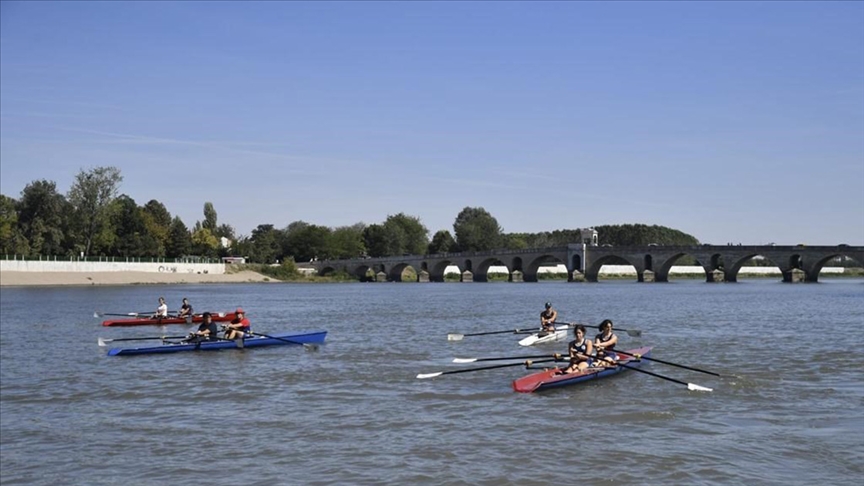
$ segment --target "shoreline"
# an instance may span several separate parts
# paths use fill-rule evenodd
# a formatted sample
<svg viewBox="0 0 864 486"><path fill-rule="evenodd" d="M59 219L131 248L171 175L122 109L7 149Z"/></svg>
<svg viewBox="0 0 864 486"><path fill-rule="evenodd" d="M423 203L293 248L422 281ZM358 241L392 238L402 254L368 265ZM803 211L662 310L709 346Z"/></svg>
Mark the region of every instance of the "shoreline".
<svg viewBox="0 0 864 486"><path fill-rule="evenodd" d="M280 281L259 273L247 270L234 273L214 274L192 273L164 273L125 271L107 272L28 272L6 271L0 272L0 287L59 286L98 286L125 285L145 285L235 283L279 283Z"/></svg>

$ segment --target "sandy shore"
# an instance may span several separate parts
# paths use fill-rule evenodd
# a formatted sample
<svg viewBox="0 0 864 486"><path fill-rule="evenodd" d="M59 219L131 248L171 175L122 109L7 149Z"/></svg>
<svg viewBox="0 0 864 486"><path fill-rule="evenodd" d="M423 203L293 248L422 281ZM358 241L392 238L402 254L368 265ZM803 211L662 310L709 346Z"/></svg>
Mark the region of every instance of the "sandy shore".
<svg viewBox="0 0 864 486"><path fill-rule="evenodd" d="M202 283L230 283L275 282L279 281L255 272L248 271L226 274L161 273L149 272L18 272L4 271L0 273L0 286L50 286L73 285L132 285Z"/></svg>

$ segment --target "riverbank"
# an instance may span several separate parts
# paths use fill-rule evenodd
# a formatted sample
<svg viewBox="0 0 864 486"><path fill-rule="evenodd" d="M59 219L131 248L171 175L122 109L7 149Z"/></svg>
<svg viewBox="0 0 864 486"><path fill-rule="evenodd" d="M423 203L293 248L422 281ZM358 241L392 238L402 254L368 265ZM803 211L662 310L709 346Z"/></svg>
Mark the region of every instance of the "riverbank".
<svg viewBox="0 0 864 486"><path fill-rule="evenodd" d="M193 284L212 283L262 283L279 282L273 278L251 271L245 270L240 272L219 274L205 273L165 273L126 271L112 272L27 272L5 271L0 272L0 287L13 286L117 285Z"/></svg>

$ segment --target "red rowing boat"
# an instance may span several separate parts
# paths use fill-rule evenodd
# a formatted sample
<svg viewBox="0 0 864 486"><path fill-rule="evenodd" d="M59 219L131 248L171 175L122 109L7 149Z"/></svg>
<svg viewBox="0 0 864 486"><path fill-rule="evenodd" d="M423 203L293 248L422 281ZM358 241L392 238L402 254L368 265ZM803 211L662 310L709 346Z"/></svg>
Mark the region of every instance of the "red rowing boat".
<svg viewBox="0 0 864 486"><path fill-rule="evenodd" d="M178 317L156 318L139 318L109 320L103 321L102 325L110 327L130 326L151 325L186 324L200 323L203 322L202 314L194 314L191 319ZM232 312L230 313L211 313L212 320L215 322L226 322L234 320L236 314Z"/></svg>

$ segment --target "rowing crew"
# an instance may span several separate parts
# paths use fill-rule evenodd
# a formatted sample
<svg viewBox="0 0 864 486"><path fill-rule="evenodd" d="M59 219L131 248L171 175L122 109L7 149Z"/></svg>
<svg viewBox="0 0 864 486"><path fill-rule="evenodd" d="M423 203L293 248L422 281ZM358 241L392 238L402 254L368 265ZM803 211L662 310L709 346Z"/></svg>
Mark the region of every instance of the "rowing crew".
<svg viewBox="0 0 864 486"><path fill-rule="evenodd" d="M158 297L159 304L155 313L150 317L153 319L165 319L170 317L167 304L164 297ZM184 318L190 318L193 314L193 309L187 298L184 297L180 308L175 317Z"/></svg>
<svg viewBox="0 0 864 486"><path fill-rule="evenodd" d="M613 330L613 322L607 318L599 325L600 333L596 335L594 341L586 339L586 327L581 324L574 325L574 335L575 339L568 344L568 352L570 359L570 365L562 372L566 374L579 372L591 367L597 368L615 366L619 356L613 351L618 339Z"/></svg>
<svg viewBox="0 0 864 486"><path fill-rule="evenodd" d="M235 318L229 323L221 327L225 337L220 339L231 340L242 339L251 334L251 324L248 318L245 317L245 311L241 308L235 309ZM202 317L203 321L195 332L189 334L187 338L182 341L185 343L196 343L204 341L209 341L220 340L218 336L219 330L217 326L213 320L210 312L203 312Z"/></svg>

